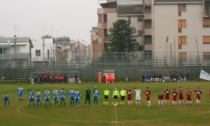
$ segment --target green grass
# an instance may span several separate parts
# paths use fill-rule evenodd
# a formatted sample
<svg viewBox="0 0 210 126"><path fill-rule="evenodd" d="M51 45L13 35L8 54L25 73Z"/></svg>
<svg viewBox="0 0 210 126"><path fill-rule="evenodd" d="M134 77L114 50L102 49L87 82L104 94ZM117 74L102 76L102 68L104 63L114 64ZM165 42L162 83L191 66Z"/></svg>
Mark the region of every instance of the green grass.
<svg viewBox="0 0 210 126"><path fill-rule="evenodd" d="M111 84L85 83L81 84L58 84L48 85L50 84L42 85L31 85L26 83L22 84L25 90L24 95L24 102L19 102L17 98L17 90L20 84L10 84L0 85L0 96L3 96L7 92L10 96L10 107L3 107L3 100L0 105L0 126L12 126L16 125L27 126L70 126L68 125L75 126L131 126L148 125L155 126L168 126L166 125L177 126L191 125L193 126L202 125L206 126L210 124L210 108L210 102L208 94L210 87L210 82L196 82L174 83L146 83L130 82L124 83L117 82L119 83ZM199 86L201 87L202 92L201 101L201 105L197 106L195 103L195 93L193 92L192 97L192 106L181 106L183 105L158 107L157 104L157 94L163 92L167 85L171 91L175 88L182 87L185 93L188 86L193 91ZM102 106L103 98L103 90L108 86L111 92L116 87L120 90L123 86L125 89L137 87L141 88L142 95L141 106L135 106L134 95L133 96L133 106L120 106L114 107L111 103L111 97L108 106ZM41 91L42 95L42 101L44 104L44 91L47 89L51 91L51 101L53 104L52 93L55 88L59 89L64 88L66 91L66 107L53 105L50 107L41 106L37 107L28 107L28 99L27 90L30 89L37 90ZM91 106L84 104L85 98L85 90L88 85L92 89L96 85L99 90L100 95L99 100L99 106L93 106L93 97L91 100ZM71 106L69 102L68 92L71 88L76 89L76 88L81 92L82 98L80 107ZM147 86L151 89L151 98L152 106L147 108L146 101L144 93Z"/></svg>

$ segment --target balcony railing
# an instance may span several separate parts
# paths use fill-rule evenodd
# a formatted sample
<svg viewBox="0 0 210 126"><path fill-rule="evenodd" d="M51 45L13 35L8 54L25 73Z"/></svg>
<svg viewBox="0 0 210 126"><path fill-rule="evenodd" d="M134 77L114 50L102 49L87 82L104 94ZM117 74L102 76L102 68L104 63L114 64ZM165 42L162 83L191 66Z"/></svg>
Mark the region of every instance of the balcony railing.
<svg viewBox="0 0 210 126"><path fill-rule="evenodd" d="M152 4L152 0L144 0L144 4L147 5L151 5Z"/></svg>
<svg viewBox="0 0 210 126"><path fill-rule="evenodd" d="M152 44L145 44L145 48L143 48L147 51L151 51L152 49Z"/></svg>
<svg viewBox="0 0 210 126"><path fill-rule="evenodd" d="M0 54L0 60L5 59L29 59L30 58L30 54L29 53L25 53L11 54L8 53L4 54Z"/></svg>
<svg viewBox="0 0 210 126"><path fill-rule="evenodd" d="M152 29L144 29L144 35L152 35Z"/></svg>
<svg viewBox="0 0 210 126"><path fill-rule="evenodd" d="M152 19L152 15L150 14L144 14L144 20Z"/></svg>

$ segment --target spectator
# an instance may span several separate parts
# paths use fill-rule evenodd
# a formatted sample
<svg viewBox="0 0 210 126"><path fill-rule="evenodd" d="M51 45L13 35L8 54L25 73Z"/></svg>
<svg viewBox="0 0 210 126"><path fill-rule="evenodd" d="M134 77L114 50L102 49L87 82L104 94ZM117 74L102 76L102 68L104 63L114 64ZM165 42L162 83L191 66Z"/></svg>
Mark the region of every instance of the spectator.
<svg viewBox="0 0 210 126"><path fill-rule="evenodd" d="M78 83L78 73L75 73L75 83Z"/></svg>
<svg viewBox="0 0 210 126"><path fill-rule="evenodd" d="M4 106L5 108L7 104L9 107L9 103L10 99L8 94L5 94L3 99L4 101Z"/></svg>
<svg viewBox="0 0 210 126"><path fill-rule="evenodd" d="M68 79L66 73L64 76L64 83L67 83Z"/></svg>
<svg viewBox="0 0 210 126"><path fill-rule="evenodd" d="M186 81L189 81L189 73L186 73Z"/></svg>

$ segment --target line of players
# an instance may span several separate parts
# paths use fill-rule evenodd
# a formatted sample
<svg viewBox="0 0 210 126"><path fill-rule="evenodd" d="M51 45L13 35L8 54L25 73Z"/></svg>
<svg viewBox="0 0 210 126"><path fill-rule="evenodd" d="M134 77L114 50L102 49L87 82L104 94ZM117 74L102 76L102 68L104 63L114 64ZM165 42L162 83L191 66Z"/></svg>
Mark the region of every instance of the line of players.
<svg viewBox="0 0 210 126"><path fill-rule="evenodd" d="M184 101L184 96L185 94L181 87L180 86L178 92L175 88L172 92L172 105L176 105L179 103L180 104L184 105L185 104ZM187 105L191 105L192 103L192 92L189 87L186 92L186 103ZM167 87L164 92L165 94L165 105L170 105L170 91L168 87ZM194 90L194 91L196 94L196 104L200 105L201 96L202 92L200 89L200 88L199 86L197 90ZM164 94L160 93L159 95L158 93L158 106L162 105L163 107L164 103ZM208 92L209 96L209 100L210 98L210 91ZM178 103L177 102L178 100Z"/></svg>
<svg viewBox="0 0 210 126"><path fill-rule="evenodd" d="M133 90L128 88L127 92L123 87L120 91L116 88L115 87L112 94L113 100L112 104L114 105L118 105L118 101L120 98L119 104L124 106L125 102L125 98L127 97L128 105L132 105L132 98ZM29 106L35 106L35 102L36 102L36 106L41 105L42 105L41 94L41 92L37 90L34 94L33 90L28 90L29 100ZM173 90L172 95L173 99L172 101L172 105L177 105L177 101L179 101L179 104L183 104L184 106L184 94L185 94L181 87L179 87L179 91L176 91L176 89ZM61 106L65 106L65 90L61 88L60 92L56 89L55 88L53 92L54 104L58 105L59 98L61 102ZM165 101L165 105L170 105L170 91L168 87L164 90L164 94L160 93L159 95L158 93L158 106L162 105L163 107L164 103L164 99ZM81 98L80 93L77 89L75 90L70 90L69 93L70 104L73 105L80 106L80 100ZM134 88L136 105L140 105L141 95L141 90L138 88ZM186 94L187 98L186 99L187 106L192 104L192 93L190 89L188 87ZM108 100L110 93L109 89L107 87L104 91L104 98L103 103L104 105L108 105ZM99 92L98 91L96 87L95 87L93 92L94 101L94 105L98 105ZM146 89L145 93L147 102L147 106L151 106L151 102L150 99L151 93L148 87L146 87ZM51 105L50 99L50 95L51 95L49 90L44 91L45 97L45 105L47 106L48 104ZM200 105L200 100L202 92L198 86L198 89L193 91L196 93L196 103ZM18 90L18 99L23 102L23 94L24 90L23 87L19 87ZM3 100L4 98L4 106L8 105L9 107L9 95L5 94ZM209 96L209 100L210 98L210 91L208 92ZM35 93L35 98L34 96ZM59 96L60 93L60 98ZM165 98L164 96L165 93Z"/></svg>
<svg viewBox="0 0 210 126"><path fill-rule="evenodd" d="M65 90L62 88L60 91L60 92L56 89L54 89L53 93L54 101L54 105L57 106L59 101L59 98L60 100L61 106L65 106ZM69 92L70 100L70 102L73 106L74 102L76 106L80 106L80 92L76 89L75 91L71 90ZM50 107L51 105L50 96L51 94L49 90L47 90L44 92L45 98L45 106L49 105ZM29 96L29 106L35 105L34 93L33 90L29 90L28 92ZM41 97L41 93L40 91L36 91L35 95L36 97L36 106L40 105L41 107L42 103ZM59 96L60 94L60 97Z"/></svg>
<svg viewBox="0 0 210 126"><path fill-rule="evenodd" d="M34 94L34 91L32 90L28 90L29 100L29 106L35 106L35 102L36 102L36 106L42 105L41 92L37 90ZM59 98L60 100L61 106L65 106L65 90L62 88L60 91L60 92L56 89L54 89L53 93L54 105L57 106L59 101ZM70 103L71 105L80 106L80 100L81 98L80 93L77 89L75 90L71 90L69 91L69 95ZM44 97L45 101L45 106L51 106L50 96L51 94L49 90L47 90L44 92L45 98ZM18 90L18 97L19 101L22 101L23 103L23 95L24 89L21 87L19 87ZM94 94L94 104L98 105L98 98L99 94L97 89L95 89ZM34 95L35 93L35 97ZM60 97L59 96L60 94Z"/></svg>

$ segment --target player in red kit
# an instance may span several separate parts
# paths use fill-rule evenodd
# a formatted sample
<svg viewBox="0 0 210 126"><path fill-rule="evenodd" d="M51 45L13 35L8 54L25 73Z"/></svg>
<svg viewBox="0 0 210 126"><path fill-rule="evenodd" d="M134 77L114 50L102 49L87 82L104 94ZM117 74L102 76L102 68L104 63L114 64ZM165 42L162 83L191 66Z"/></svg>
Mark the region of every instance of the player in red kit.
<svg viewBox="0 0 210 126"><path fill-rule="evenodd" d="M164 94L160 94L162 93L158 94L158 106L162 105L163 107L163 104Z"/></svg>
<svg viewBox="0 0 210 126"><path fill-rule="evenodd" d="M166 104L170 105L170 89L169 91L168 86L165 91L165 104Z"/></svg>
<svg viewBox="0 0 210 126"><path fill-rule="evenodd" d="M145 93L147 100L147 106L151 106L150 96L151 94L150 89L149 91L148 87L146 87L146 92Z"/></svg>
<svg viewBox="0 0 210 126"><path fill-rule="evenodd" d="M172 91L173 98L172 105L176 105L177 103L177 96L178 94L175 88L173 92Z"/></svg>
<svg viewBox="0 0 210 126"><path fill-rule="evenodd" d="M200 102L200 96L202 92L201 91L199 86L197 90L195 90L196 96L196 102L199 106Z"/></svg>
<svg viewBox="0 0 210 126"><path fill-rule="evenodd" d="M129 88L127 92L127 97L128 95L127 99L128 97L128 105L132 105L132 90Z"/></svg>
<svg viewBox="0 0 210 126"><path fill-rule="evenodd" d="M185 105L184 104L184 96L183 95L184 93L181 87L179 87L179 104Z"/></svg>
<svg viewBox="0 0 210 126"><path fill-rule="evenodd" d="M187 105L191 105L191 94L192 94L189 88L188 88L187 92L186 96L187 94Z"/></svg>

